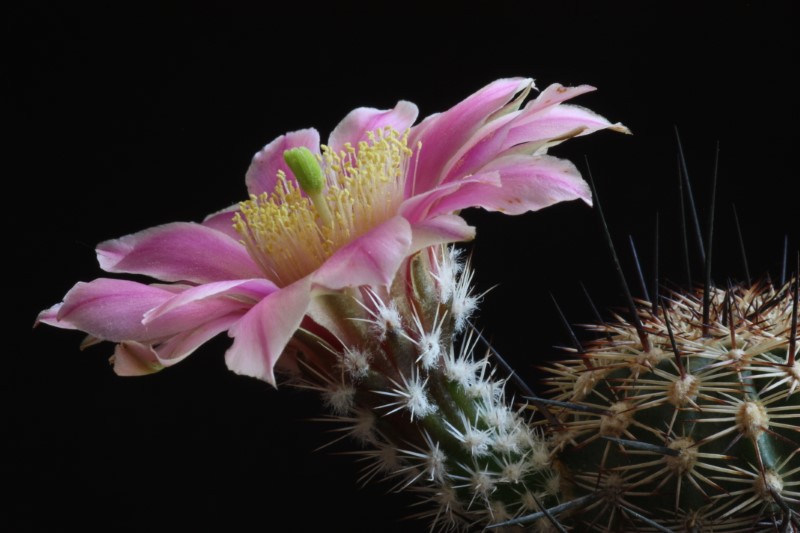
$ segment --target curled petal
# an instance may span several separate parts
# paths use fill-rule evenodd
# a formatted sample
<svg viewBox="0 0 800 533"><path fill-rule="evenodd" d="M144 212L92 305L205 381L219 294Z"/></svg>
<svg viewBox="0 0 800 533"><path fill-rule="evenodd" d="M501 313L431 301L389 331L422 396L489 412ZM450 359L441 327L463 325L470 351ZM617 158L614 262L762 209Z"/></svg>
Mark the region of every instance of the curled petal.
<svg viewBox="0 0 800 533"><path fill-rule="evenodd" d="M311 300L311 285L310 278L306 277L269 295L256 305L229 329L229 335L234 338L233 344L226 353L226 363L229 369L239 374L255 377L276 385L273 370L275 364L292 336L300 325Z"/></svg>
<svg viewBox="0 0 800 533"><path fill-rule="evenodd" d="M199 347L217 335L227 330L244 315L245 309L228 314L204 323L197 327L174 336L159 344L155 351L159 363L165 367L174 365L189 356Z"/></svg>
<svg viewBox="0 0 800 533"><path fill-rule="evenodd" d="M283 155L286 150L302 146L306 147L314 153L319 153L320 138L318 131L312 128L295 131L280 136L268 144L254 156L245 176L246 185L249 193L257 196L264 192L271 193L275 189L278 171L282 171L288 176L294 176L285 161Z"/></svg>
<svg viewBox="0 0 800 533"><path fill-rule="evenodd" d="M412 224L416 224L446 211L437 207L445 198L455 195L462 189L468 189L478 183L490 187L501 187L500 173L488 171L478 175L439 185L431 190L407 200L402 204L400 211Z"/></svg>
<svg viewBox="0 0 800 533"><path fill-rule="evenodd" d="M151 346L133 341L127 341L116 344L115 351L110 360L113 366L114 372L120 376L139 376L151 374L159 371L164 368L160 363L156 354Z"/></svg>
<svg viewBox="0 0 800 533"><path fill-rule="evenodd" d="M34 326L35 327L42 323L52 326L64 329L78 329L70 323L64 322L59 322L58 318L58 314L64 302L53 305L49 308L44 310L39 313L35 321Z"/></svg>
<svg viewBox="0 0 800 533"><path fill-rule="evenodd" d="M233 299L214 299L186 304L143 325L143 317L151 310L167 302L175 296L175 292L158 287L125 280L101 278L88 283L77 283L66 295L63 304L58 310L54 324L48 316L44 317L52 325L82 330L94 337L115 342L130 341L157 341L194 328L220 316L250 306Z"/></svg>
<svg viewBox="0 0 800 533"><path fill-rule="evenodd" d="M497 211L507 214L514 215L543 208L559 202L580 199L591 205L591 192L587 183L582 179L578 170L571 162L545 155L537 156L515 154L498 159L491 164L486 171L499 174L501 183L499 187L477 182L468 184L438 202L432 210L430 214L445 213L469 207L481 207L490 211Z"/></svg>
<svg viewBox="0 0 800 533"><path fill-rule="evenodd" d="M501 150L507 150L519 145L526 144L533 147L537 150L544 146L553 146L570 138L589 134L604 129L610 129L625 133L630 133L626 127L620 124L612 124L605 118L583 107L572 105L560 105L546 109L539 113L515 123L505 138ZM528 153L536 151L529 148Z"/></svg>
<svg viewBox="0 0 800 533"><path fill-rule="evenodd" d="M517 93L530 87L532 80L519 78L497 80L472 95L446 112L430 117L412 130L408 145L415 149L420 142L422 146L418 162L411 167L411 178L407 181L408 196L428 191L440 183L444 178L444 170L450 161L462 147L487 120L503 108Z"/></svg>
<svg viewBox="0 0 800 533"><path fill-rule="evenodd" d="M565 87L557 83L550 85L540 92L537 97L526 104L524 110L526 115L540 111L546 108L555 106L563 102L589 92L596 91L595 87L588 85L582 85L575 87Z"/></svg>
<svg viewBox="0 0 800 533"><path fill-rule="evenodd" d="M343 149L346 142L356 146L359 141L366 140L366 133L391 126L395 131L402 132L411 127L418 115L418 109L416 105L407 101L399 101L393 109L387 110L381 110L363 107L351 111L334 129L329 137L328 146L337 153Z"/></svg>
<svg viewBox="0 0 800 533"><path fill-rule="evenodd" d="M204 283L213 281L261 277L262 273L239 242L216 230L199 224L178 222L150 228L121 238L102 242L97 248L97 256L101 267L108 272L141 274L165 281L187 281L197 283Z"/></svg>
<svg viewBox="0 0 800 533"><path fill-rule="evenodd" d="M130 281L101 278L88 283L78 282L66 295L63 303L58 310L55 323L48 321L52 325L82 330L95 337L116 342L131 340L144 340L158 336L150 333L149 329L142 325L142 317L149 310L165 302L173 296L172 292L159 288Z"/></svg>
<svg viewBox="0 0 800 533"><path fill-rule="evenodd" d="M399 215L383 223L336 251L312 276L315 285L334 290L361 285L389 285L403 260L408 255L411 243L411 229L408 221Z"/></svg>
<svg viewBox="0 0 800 533"><path fill-rule="evenodd" d="M464 219L457 215L448 214L444 214L412 225L412 238L411 253L418 251L426 247L441 244L456 242L468 241L474 239L475 235L475 228L468 225Z"/></svg>
<svg viewBox="0 0 800 533"><path fill-rule="evenodd" d="M233 298L246 305L253 305L269 294L279 289L275 284L265 279L252 279L250 280L238 280L215 282L189 288L176 295L157 307L146 312L143 318L143 324L148 324L184 306L212 298Z"/></svg>
<svg viewBox="0 0 800 533"><path fill-rule="evenodd" d="M239 208L239 203L238 203L216 212L209 215L203 220L202 225L214 229L223 233L238 242L241 238L241 237L235 229L233 223L233 219Z"/></svg>
<svg viewBox="0 0 800 533"><path fill-rule="evenodd" d="M598 130L608 128L627 132L626 128L618 124L613 125L603 117L578 106L559 105L564 101L593 90L592 86L566 87L556 84L548 87L521 111L513 111L488 122L474 133L453 156L443 171L443 182L453 181L479 172L493 160L512 151L516 153L543 153L543 149L557 144L575 136L588 134Z"/></svg>

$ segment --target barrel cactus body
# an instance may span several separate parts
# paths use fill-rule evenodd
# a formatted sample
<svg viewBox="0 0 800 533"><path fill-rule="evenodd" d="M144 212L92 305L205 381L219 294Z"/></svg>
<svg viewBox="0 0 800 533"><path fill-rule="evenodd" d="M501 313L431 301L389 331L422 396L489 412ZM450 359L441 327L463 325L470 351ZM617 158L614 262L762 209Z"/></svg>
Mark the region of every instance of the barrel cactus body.
<svg viewBox="0 0 800 533"><path fill-rule="evenodd" d="M790 283L779 287L764 283L754 286L711 291L705 322L702 290L688 294L674 293L660 310L643 303L638 310L645 334L642 338L632 323L624 320L592 327L602 335L574 359L552 365L548 397L564 403L551 406L560 423L548 426L551 450L562 481L562 497L594 496L593 500L571 516L578 530L625 531L793 531L800 494L800 367L797 361L795 294Z"/></svg>

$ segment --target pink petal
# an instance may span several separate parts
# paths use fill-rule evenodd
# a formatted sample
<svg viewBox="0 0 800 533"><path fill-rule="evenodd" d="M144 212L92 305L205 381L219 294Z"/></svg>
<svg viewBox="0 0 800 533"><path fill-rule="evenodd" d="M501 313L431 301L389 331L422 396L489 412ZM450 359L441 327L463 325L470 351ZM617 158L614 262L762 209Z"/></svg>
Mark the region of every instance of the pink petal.
<svg viewBox="0 0 800 533"><path fill-rule="evenodd" d="M441 183L448 183L476 173L479 169L502 152L509 131L513 126L519 116L519 112L506 115L483 126L459 150L452 158L442 172L443 178Z"/></svg>
<svg viewBox="0 0 800 533"><path fill-rule="evenodd" d="M390 283L403 260L408 254L411 243L411 229L408 221L399 215L379 225L335 252L312 276L314 284L333 290L362 285L386 285Z"/></svg>
<svg viewBox="0 0 800 533"><path fill-rule="evenodd" d="M244 305L253 305L279 288L273 283L263 278L248 280L234 280L209 283L188 289L176 295L157 307L146 312L143 318L143 324L148 324L171 312L184 306L211 298L220 298L233 297Z"/></svg>
<svg viewBox="0 0 800 533"><path fill-rule="evenodd" d="M120 376L139 376L151 374L160 371L163 367L158 360L155 352L151 346L132 341L118 343L111 359L115 373Z"/></svg>
<svg viewBox="0 0 800 533"><path fill-rule="evenodd" d="M532 83L530 79L514 78L495 81L472 95L446 112L430 117L412 129L408 145L417 152L417 143L421 142L422 146L418 162L411 166L411 176L407 183L407 197L430 190L442 181L444 177L443 171L450 161L474 133L495 113L502 109L516 93L527 88Z"/></svg>
<svg viewBox="0 0 800 533"><path fill-rule="evenodd" d="M44 310L39 313L34 323L34 327L38 326L41 323L64 329L77 329L76 327L69 323L58 321L58 314L64 302L53 305L49 308Z"/></svg>
<svg viewBox="0 0 800 533"><path fill-rule="evenodd" d="M610 129L621 132L630 133L622 124L612 124L605 118L587 109L572 105L559 105L542 111L515 123L504 140L502 150L511 148L517 145L534 143L540 146L552 146L572 137L586 135L604 129Z"/></svg>
<svg viewBox="0 0 800 533"><path fill-rule="evenodd" d="M205 323L194 329L175 335L156 347L156 355L159 363L164 366L171 366L181 361L190 355L198 348L218 334L227 330L245 314L245 309L225 315Z"/></svg>
<svg viewBox="0 0 800 533"><path fill-rule="evenodd" d="M233 219L235 214L239 209L239 203L235 204L217 212L210 214L203 221L201 225L214 229L223 233L238 242L242 238L233 226Z"/></svg>
<svg viewBox="0 0 800 533"><path fill-rule="evenodd" d="M258 378L275 385L273 370L275 364L290 339L300 325L309 305L311 297L311 287L310 278L306 277L266 297L254 307L229 329L229 335L234 338L233 344L226 354L226 362L229 369L237 373Z"/></svg>
<svg viewBox="0 0 800 533"><path fill-rule="evenodd" d="M515 154L498 159L491 163L486 170L499 173L502 185L497 187L481 183L470 183L437 202L428 215L453 212L468 207L479 207L508 214L519 214L540 209L559 202L580 199L591 205L591 193L587 183L582 179L577 169L571 162L545 155L537 156Z"/></svg>
<svg viewBox="0 0 800 533"><path fill-rule="evenodd" d="M418 108L414 103L400 100L392 110L381 110L363 107L352 111L336 126L329 137L328 146L337 153L343 149L346 142L356 146L359 141L366 140L368 132L377 130L388 126L401 133L412 126L418 115Z"/></svg>
<svg viewBox="0 0 800 533"><path fill-rule="evenodd" d="M127 341L157 341L197 327L220 316L249 307L247 303L227 298L210 299L184 305L145 324L143 318L147 312L167 302L175 296L174 292L157 287L124 280L100 278L89 283L78 283L67 293L53 325L83 330L93 337L116 342Z"/></svg>
<svg viewBox="0 0 800 533"><path fill-rule="evenodd" d="M440 214L445 211L434 208L442 199L456 194L460 189L478 184L482 184L489 187L501 187L501 181L499 173L490 171L481 174L439 185L431 190L408 199L400 206L400 213L414 225L436 214ZM431 211L435 209L435 214L431 216Z"/></svg>
<svg viewBox="0 0 800 533"><path fill-rule="evenodd" d="M101 243L97 248L97 256L101 267L108 272L142 274L166 281L187 281L197 283L204 283L212 281L263 277L262 272L250 257L242 244L218 231L199 224L176 222L144 230L134 234Z"/></svg>
<svg viewBox="0 0 800 533"><path fill-rule="evenodd" d="M475 228L468 225L464 219L457 215L445 214L412 225L412 242L410 254L427 247L439 244L467 241L474 239L475 235Z"/></svg>
<svg viewBox="0 0 800 533"><path fill-rule="evenodd" d="M485 124L454 155L444 170L444 182L456 180L462 177L478 173L489 162L515 147L525 145L524 153L533 153L543 147L554 145L576 135L585 135L604 128L622 128L625 132L624 126L612 125L604 118L580 107L560 105L563 101L595 89L586 85L574 88L568 88L557 85L551 85L521 111L508 113ZM524 150L513 150L518 153Z"/></svg>
<svg viewBox="0 0 800 533"><path fill-rule="evenodd" d="M296 147L305 146L314 153L319 153L320 138L318 131L312 128L290 132L275 139L255 154L244 178L249 194L258 195L265 192L270 193L274 191L277 180L277 175L279 170L283 171L287 176L294 176L285 162L283 155L285 151Z"/></svg>
<svg viewBox="0 0 800 533"><path fill-rule="evenodd" d="M540 92L537 97L526 104L524 111L527 114L534 113L549 107L555 106L565 101L596 90L595 87L588 85L582 85L575 87L565 87L557 83L550 85Z"/></svg>
<svg viewBox="0 0 800 533"><path fill-rule="evenodd" d="M56 317L56 323L41 320L56 326L82 330L95 337L118 342L128 340L142 340L152 337L145 326L141 323L144 313L173 297L173 293L162 289L130 281L101 278L88 283L79 282L67 293Z"/></svg>

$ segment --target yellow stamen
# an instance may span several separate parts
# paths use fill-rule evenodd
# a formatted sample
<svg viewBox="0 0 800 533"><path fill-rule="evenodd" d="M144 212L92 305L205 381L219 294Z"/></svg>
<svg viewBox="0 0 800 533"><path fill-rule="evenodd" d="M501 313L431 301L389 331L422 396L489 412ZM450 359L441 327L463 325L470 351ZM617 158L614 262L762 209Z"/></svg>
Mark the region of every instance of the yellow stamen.
<svg viewBox="0 0 800 533"><path fill-rule="evenodd" d="M285 159L298 178L297 182L280 172L274 192L253 196L240 204L240 211L234 216L234 226L251 256L261 267L267 277L284 286L311 273L338 249L395 215L402 201L408 165L412 152L407 145L408 132L401 134L389 128L368 133L368 140L360 142L356 148L348 144L338 153L323 145L321 156L294 152ZM313 164L307 159L314 156Z"/></svg>

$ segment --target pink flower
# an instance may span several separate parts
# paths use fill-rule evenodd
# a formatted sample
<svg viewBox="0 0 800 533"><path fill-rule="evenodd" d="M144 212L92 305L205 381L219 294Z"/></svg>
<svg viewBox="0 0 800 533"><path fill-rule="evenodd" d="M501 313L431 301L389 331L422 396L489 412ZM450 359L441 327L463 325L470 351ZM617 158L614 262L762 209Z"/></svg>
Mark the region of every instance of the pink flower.
<svg viewBox="0 0 800 533"><path fill-rule="evenodd" d="M316 129L301 130L278 137L256 154L245 176L250 199L197 223L174 222L101 243L96 250L100 266L108 272L146 275L160 282L152 284L105 278L75 285L60 304L42 312L37 320L51 325L88 332L90 343L103 340L118 343L113 358L116 373L124 375L145 374L180 361L213 336L226 330L234 340L225 357L230 370L274 383L273 367L318 295L360 285L381 286L389 284L405 258L430 245L473 239L475 230L455 213L470 206L514 215L578 197L590 204L590 191L573 164L544 154L547 148L568 138L606 128L626 131L590 111L561 102L593 89L587 86L568 88L553 84L520 109L533 83L529 79L496 80L446 112L428 117L415 127L417 107L403 100L390 110L359 108L348 114L331 133L327 146L321 147ZM322 179L317 190L303 180L304 171L287 164L287 151L300 147L299 160Z"/></svg>

